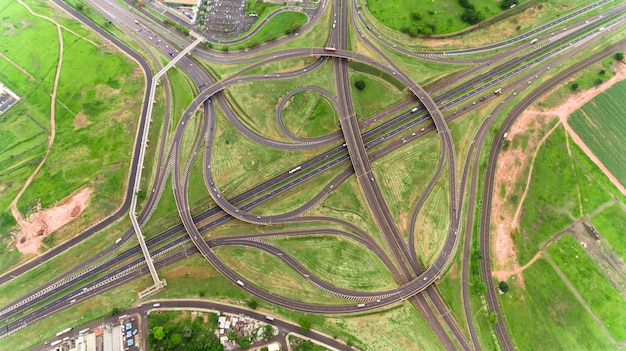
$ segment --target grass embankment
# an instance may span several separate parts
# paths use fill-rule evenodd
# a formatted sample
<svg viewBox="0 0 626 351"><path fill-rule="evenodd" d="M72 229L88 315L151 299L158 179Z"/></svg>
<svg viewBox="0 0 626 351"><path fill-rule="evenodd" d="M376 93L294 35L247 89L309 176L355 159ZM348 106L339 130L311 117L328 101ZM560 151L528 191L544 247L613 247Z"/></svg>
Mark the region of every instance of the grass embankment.
<svg viewBox="0 0 626 351"><path fill-rule="evenodd" d="M584 249L572 236L564 236L547 249L549 255L589 306L593 312L603 323L617 342L620 343L626 340L626 301L620 293L602 273Z"/></svg>
<svg viewBox="0 0 626 351"><path fill-rule="evenodd" d="M326 97L314 91L303 91L292 96L288 101L282 112L282 121L289 132L300 137L307 138L313 138L327 135L333 132L339 131L339 123L337 113L334 107Z"/></svg>
<svg viewBox="0 0 626 351"><path fill-rule="evenodd" d="M562 104L574 93L587 90L597 85L599 79L604 81L609 79L615 75L615 66L616 62L614 57L609 57L588 67L588 68L573 75L569 81L544 98L545 102L544 106L551 108ZM576 82L577 86L573 86Z"/></svg>
<svg viewBox="0 0 626 351"><path fill-rule="evenodd" d="M408 89L398 84L396 80L392 78L387 74L374 69L371 73L377 72L375 75L351 69L349 73L355 112L359 121L379 112L392 105L409 97ZM365 84L363 89L356 88L355 83L361 81Z"/></svg>
<svg viewBox="0 0 626 351"><path fill-rule="evenodd" d="M430 133L408 142L400 149L372 163L372 167L391 211L401 232L406 236L413 207L422 196L425 189L432 178L441 153L440 143L436 133ZM410 136L412 129L405 133ZM412 130L420 130L416 128Z"/></svg>
<svg viewBox="0 0 626 351"><path fill-rule="evenodd" d="M624 233L626 233L626 212L620 204L614 204L596 215L591 219L595 227L599 232L601 236L605 238L622 258L626 258L626 240L624 240Z"/></svg>
<svg viewBox="0 0 626 351"><path fill-rule="evenodd" d="M239 273L247 280L253 282L261 288L274 294L300 301L321 304L350 304L351 301L336 297L323 291L311 283L279 258L264 251L250 247L238 246L238 245L218 247L214 249L217 255L228 264L228 266Z"/></svg>
<svg viewBox="0 0 626 351"><path fill-rule="evenodd" d="M286 237L278 239L272 239L272 241L292 256L305 267L322 279L336 286L347 289L362 291L379 291L393 288L397 285L390 273L379 258L367 248L351 240L334 236L311 236L309 237Z"/></svg>
<svg viewBox="0 0 626 351"><path fill-rule="evenodd" d="M294 78L277 79L268 77L268 79L251 82L246 82L229 87L225 92L228 97L233 100L233 103L237 109L242 111L238 113L242 122L246 124L258 133L262 135L276 140L289 141L282 133L277 126L276 121L276 105L281 97L287 93L297 88L304 86L317 86L335 94L335 90L333 81L332 62L327 62L314 71Z"/></svg>
<svg viewBox="0 0 626 351"><path fill-rule="evenodd" d="M603 93L595 97L570 116L569 123L584 142L619 181L622 185L626 186L626 165L624 161L626 157L626 121L623 117L626 112L623 99L626 94L626 81L620 81Z"/></svg>
<svg viewBox="0 0 626 351"><path fill-rule="evenodd" d="M326 147L320 147L304 150L283 150L261 145L245 136L237 130L225 118L220 109L215 108L217 113L216 134L213 147L212 164L213 177L218 190L227 198L234 196L278 174L286 172L323 151ZM275 120L270 123L275 125Z"/></svg>
<svg viewBox="0 0 626 351"><path fill-rule="evenodd" d="M132 147L144 80L135 63L111 47L94 46L91 42L98 43L100 39L76 22L60 14L57 9L37 3L36 11L51 16L78 35L63 30L64 52L56 106L56 135L52 151L47 161L18 203L19 210L26 215L34 210L38 204L45 208L61 200L82 186L94 188L90 204L77 222L57 232L55 236L57 242L75 234L82 227L109 214L118 206L123 194L130 159L127 154ZM58 41L55 26L46 20L33 16L18 2L9 2L0 7L0 13L3 17L4 55L31 75L33 79L4 60L0 60L0 80L23 99L5 114L0 129L8 142L2 142L3 167L5 171L0 176L3 231L8 233L8 227L14 223L8 216L8 205L45 152L45 143L49 129L50 99L58 56ZM4 263L8 265L16 263L19 259L14 251ZM36 46L24 46L23 42L36 42Z"/></svg>

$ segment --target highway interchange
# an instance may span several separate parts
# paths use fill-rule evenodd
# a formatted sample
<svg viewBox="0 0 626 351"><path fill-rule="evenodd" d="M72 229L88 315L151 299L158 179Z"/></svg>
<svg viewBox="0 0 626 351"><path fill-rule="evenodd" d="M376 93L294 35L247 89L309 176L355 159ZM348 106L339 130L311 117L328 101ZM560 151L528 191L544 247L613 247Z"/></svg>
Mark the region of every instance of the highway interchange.
<svg viewBox="0 0 626 351"><path fill-rule="evenodd" d="M345 314L375 309L409 299L429 323L445 349L481 350L470 316L467 331L459 326L433 285L454 257L462 235L469 241L472 222L477 184L477 161L471 155L479 153L493 118L486 118L463 164L463 174L458 178L454 145L448 124L477 106L471 104L478 94L492 100L494 87L502 87L506 101L513 100L515 95L546 70L542 63L557 64L608 32L596 29L600 21L581 20L568 24L567 30L541 36L542 47L521 44L523 54L518 46L459 74L456 78L457 85L445 82L425 90L398 68L373 41L379 40L389 51L397 47L375 35L362 35L364 20L346 0L332 3L322 2L320 6L329 6L334 21L328 45L334 49L308 48L281 50L255 55L255 50L225 55L197 49L196 56L222 63L256 61L241 71L217 82L190 57L182 57L178 66L188 72L200 91L179 120L169 148L161 142L157 157L157 174L146 204L138 216L139 224L145 224L158 204L170 171L177 206L182 224L146 241L158 269L198 251L222 274L248 292L274 304L310 313ZM337 97L329 97L338 111L342 132L313 140L293 138L292 143L271 140L249 129L229 106L222 91L241 82L294 77L310 73L329 60L333 62ZM421 267L418 263L411 229L408 242L401 235L386 203L371 167L372 162L431 132L437 132L442 146L439 164L412 215L413 224L424 201L446 167L450 200L448 233L439 255L429 267ZM137 247L111 258L118 245L113 245L89 260L0 309L1 322L6 323L0 335L5 336L67 307L69 301L79 302L147 273L147 269ZM329 234L347 237L366 247L377 255L397 280L398 287L387 291L363 292L338 288L318 277L281 249L261 240L266 237ZM327 151L303 163L286 167L284 172L230 199L224 199L211 172L212 147L215 143L215 104L220 106L229 122L250 139L272 148L302 150L327 145ZM242 245L254 247L279 257L322 291L356 302L339 305L319 305L285 298L259 288L239 275L216 255L212 248L223 245ZM612 47L560 73L527 97L507 116L492 147L482 203L480 233L483 278L488 287L486 296L489 309L498 313L497 335L503 350L515 349L500 315L490 272L489 218L495 165L504 134L521 111L553 86L581 68L616 51ZM348 60L363 62L397 78L414 94L411 98L360 122L356 119L348 75ZM355 173L374 220L388 248L382 248L370 235L351 223L326 217L305 217L305 212L317 204ZM159 68L154 49L167 54L173 50L163 42L190 44L190 40L167 32L165 28L151 24L142 18L138 26L136 16L114 2L107 11L116 26L130 29L127 33L144 47ZM251 210L335 167L344 169L322 191L296 209L286 213L268 216L255 215ZM114 215L33 261L0 276L0 283L5 283L108 226L128 211L133 191L130 186L125 201ZM203 170L208 192L217 206L193 218L188 198L189 171L196 156L203 156ZM232 219L268 227L264 234L205 239L202 234ZM300 57L315 57L315 63L303 69L278 75L251 75L246 72L265 64ZM197 109L203 110L202 137L195 143L192 157L184 164L180 141ZM57 4L108 39L139 62L149 83L152 71L146 59L63 3L57 0ZM535 34L548 32L565 21L565 16L519 37L479 48L466 49L466 53L486 51L522 42ZM349 24L384 61L380 62L348 50ZM624 5L604 9L602 27L622 25ZM320 228L272 232L271 224L292 222L319 223ZM462 254L464 264L463 295L467 314L469 309L466 273L469 245L465 245ZM130 180L140 166L136 157L144 145L136 142ZM566 17L571 19L608 2L601 1ZM463 226L460 208L465 195L470 206ZM411 54L439 60L444 53L411 52ZM145 103L138 131L147 122ZM123 235L123 241L131 240L134 234L132 228ZM322 226L329 222L342 226L345 230ZM505 106L500 103L489 116L498 114ZM375 123L383 115L392 117L381 123ZM496 66L485 72L480 70L492 64ZM295 167L300 167L297 173L289 173ZM306 24L313 26L319 17ZM161 139L167 138L165 127Z"/></svg>

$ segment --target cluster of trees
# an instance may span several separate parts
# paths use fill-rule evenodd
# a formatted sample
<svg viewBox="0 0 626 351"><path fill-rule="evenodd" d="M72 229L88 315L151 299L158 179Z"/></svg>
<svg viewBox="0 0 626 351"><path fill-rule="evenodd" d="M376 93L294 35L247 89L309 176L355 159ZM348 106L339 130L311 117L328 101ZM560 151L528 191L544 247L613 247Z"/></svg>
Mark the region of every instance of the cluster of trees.
<svg viewBox="0 0 626 351"><path fill-rule="evenodd" d="M296 345L292 345L291 348L292 351L313 351L316 346L314 343L309 340L300 340L300 342Z"/></svg>
<svg viewBox="0 0 626 351"><path fill-rule="evenodd" d="M511 6L516 5L518 5L519 1L517 0L502 0L500 4L501 9L505 10L511 8Z"/></svg>
<svg viewBox="0 0 626 351"><path fill-rule="evenodd" d="M285 35L288 35L296 32L300 29L302 25L300 23L296 22L295 21L292 25L292 26L285 28L285 32L284 30Z"/></svg>
<svg viewBox="0 0 626 351"><path fill-rule="evenodd" d="M182 33L186 36L188 36L190 33L189 29L184 26L177 23L170 19L167 18L164 20L164 24L168 25L173 27Z"/></svg>
<svg viewBox="0 0 626 351"><path fill-rule="evenodd" d="M408 34L412 37L415 37L419 35L431 35L436 33L436 26L434 21L430 20L425 23L421 22L424 17L423 17L421 13L417 11L413 11L411 14L411 18L416 22L411 25L407 27L401 28L401 32ZM429 14L433 16L436 12L431 10Z"/></svg>
<svg viewBox="0 0 626 351"><path fill-rule="evenodd" d="M481 22L485 18L483 14L479 11L475 9L474 5L469 2L469 0L459 0L459 4L464 8L464 12L462 13L461 18L464 22L468 23L471 25Z"/></svg>
<svg viewBox="0 0 626 351"><path fill-rule="evenodd" d="M178 350L219 351L223 351L224 348L214 331L217 326L218 315L214 313L209 313L209 322L205 324L202 315L192 319L186 318L178 318L181 312L163 312L161 313L151 313L148 317L148 327L150 331L147 337L147 341L151 350L161 351Z"/></svg>

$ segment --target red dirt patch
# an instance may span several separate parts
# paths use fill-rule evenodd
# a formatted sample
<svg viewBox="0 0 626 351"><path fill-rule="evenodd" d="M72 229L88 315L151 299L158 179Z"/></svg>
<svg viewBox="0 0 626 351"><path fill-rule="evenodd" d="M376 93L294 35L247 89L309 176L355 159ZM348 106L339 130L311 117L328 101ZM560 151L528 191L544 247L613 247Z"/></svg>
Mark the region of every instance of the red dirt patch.
<svg viewBox="0 0 626 351"><path fill-rule="evenodd" d="M89 188L84 188L79 191L71 195L59 204L53 207L29 215L21 224L21 231L16 237L16 246L22 254L26 253L37 254L44 237L61 227L80 215L87 206L92 190Z"/></svg>
<svg viewBox="0 0 626 351"><path fill-rule="evenodd" d="M522 114L511 128L508 137L510 141L520 136L528 137L526 147L522 148L521 141L517 147L512 146L500 155L497 167L495 190L493 205L493 222L496 228L492 243L495 255L494 270L514 270L519 267L513 240L511 236L517 227L517 223L514 223L515 206L506 200L513 194L520 195L516 193L516 185L527 174L533 153L539 145L543 136L541 132L553 121L555 117L549 117L542 113L528 110ZM505 197L501 197L500 192L501 188L505 188Z"/></svg>

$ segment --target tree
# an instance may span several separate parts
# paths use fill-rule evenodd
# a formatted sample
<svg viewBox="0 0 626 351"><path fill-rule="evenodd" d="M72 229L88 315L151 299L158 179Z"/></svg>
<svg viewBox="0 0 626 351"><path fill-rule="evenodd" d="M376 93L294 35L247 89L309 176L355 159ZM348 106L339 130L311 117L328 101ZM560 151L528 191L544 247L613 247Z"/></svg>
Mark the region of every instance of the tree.
<svg viewBox="0 0 626 351"><path fill-rule="evenodd" d="M421 14L417 11L413 11L412 14L412 18L417 21L421 20L422 18Z"/></svg>
<svg viewBox="0 0 626 351"><path fill-rule="evenodd" d="M488 316L488 320L494 325L498 322L498 314L494 312L489 312Z"/></svg>
<svg viewBox="0 0 626 351"><path fill-rule="evenodd" d="M170 344L174 346L179 345L182 341L182 335L178 333L176 333L172 335L170 339Z"/></svg>
<svg viewBox="0 0 626 351"><path fill-rule="evenodd" d="M227 335L229 341L230 340L236 340L237 338L236 332L234 331L229 331Z"/></svg>
<svg viewBox="0 0 626 351"><path fill-rule="evenodd" d="M84 5L80 3L76 4L76 9L81 12L85 11L84 10Z"/></svg>
<svg viewBox="0 0 626 351"><path fill-rule="evenodd" d="M267 340L271 339L274 335L274 330L273 326L268 324L268 325L265 326L263 330L263 339Z"/></svg>
<svg viewBox="0 0 626 351"><path fill-rule="evenodd" d="M162 326L158 326L154 328L153 327L152 333L153 337L158 341L162 341L165 336L164 328Z"/></svg>
<svg viewBox="0 0 626 351"><path fill-rule="evenodd" d="M237 340L237 343L241 349L247 349L250 345L250 340L248 337L244 336Z"/></svg>
<svg viewBox="0 0 626 351"><path fill-rule="evenodd" d="M503 0L500 5L501 9L505 10L509 8L513 5L517 5L518 4L518 0Z"/></svg>
<svg viewBox="0 0 626 351"><path fill-rule="evenodd" d="M599 73L599 75L604 76L606 74L606 70L604 69L602 69Z"/></svg>
<svg viewBox="0 0 626 351"><path fill-rule="evenodd" d="M509 287L507 283L503 281L502 280L499 284L499 288L503 293L507 293L509 291Z"/></svg>
<svg viewBox="0 0 626 351"><path fill-rule="evenodd" d="M365 88L365 82L362 80L358 80L355 82L355 86L359 91L363 91Z"/></svg>
<svg viewBox="0 0 626 351"><path fill-rule="evenodd" d="M311 328L311 324L310 320L303 318L299 321L300 326L300 330L303 332L309 331Z"/></svg>
<svg viewBox="0 0 626 351"><path fill-rule="evenodd" d="M480 22L484 19L484 15L482 14L483 13L472 8L467 8L463 13L461 17L462 20L472 25L476 24Z"/></svg>
<svg viewBox="0 0 626 351"><path fill-rule="evenodd" d="M247 304L248 307L254 310L255 309L258 307L258 302L256 300L252 299L248 301Z"/></svg>
<svg viewBox="0 0 626 351"><path fill-rule="evenodd" d="M315 345L312 341L308 340L300 340L300 341L298 344L298 345L292 347L291 350L294 351L312 351L315 346Z"/></svg>
<svg viewBox="0 0 626 351"><path fill-rule="evenodd" d="M114 307L111 311L111 316L113 316L119 313L120 311L118 307Z"/></svg>
<svg viewBox="0 0 626 351"><path fill-rule="evenodd" d="M620 61L624 61L624 52L617 52L614 56L616 60Z"/></svg>
<svg viewBox="0 0 626 351"><path fill-rule="evenodd" d="M596 79L594 83L596 84L594 85L599 85L603 83L603 80L601 78L597 78L599 79Z"/></svg>
<svg viewBox="0 0 626 351"><path fill-rule="evenodd" d="M579 84L576 82L574 82L573 84L572 82L571 88L574 92L575 91L579 88Z"/></svg>

